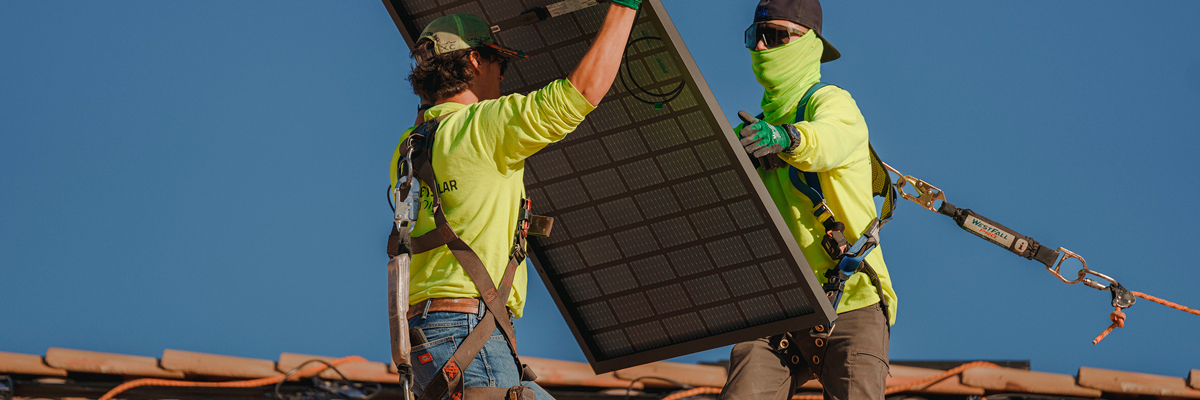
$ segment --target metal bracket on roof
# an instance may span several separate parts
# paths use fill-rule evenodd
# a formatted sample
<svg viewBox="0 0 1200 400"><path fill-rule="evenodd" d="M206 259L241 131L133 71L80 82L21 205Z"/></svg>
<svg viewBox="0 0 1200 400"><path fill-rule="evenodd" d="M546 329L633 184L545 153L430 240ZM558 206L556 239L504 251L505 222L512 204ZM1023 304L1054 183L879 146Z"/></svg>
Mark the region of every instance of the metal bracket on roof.
<svg viewBox="0 0 1200 400"><path fill-rule="evenodd" d="M507 20L499 22L489 28L494 33L522 26L533 24L547 19L567 14L600 4L597 0L564 0L542 7L538 7L525 11L517 17Z"/></svg>
<svg viewBox="0 0 1200 400"><path fill-rule="evenodd" d="M0 400L12 400L13 396L14 389L14 385L12 380L10 376L4 375L0 375Z"/></svg>

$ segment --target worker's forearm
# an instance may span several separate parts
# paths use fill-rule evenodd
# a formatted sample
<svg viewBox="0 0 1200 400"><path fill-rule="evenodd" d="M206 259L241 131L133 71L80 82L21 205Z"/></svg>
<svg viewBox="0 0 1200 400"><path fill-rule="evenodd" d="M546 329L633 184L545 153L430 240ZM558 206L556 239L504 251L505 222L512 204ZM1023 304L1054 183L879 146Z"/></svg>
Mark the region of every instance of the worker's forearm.
<svg viewBox="0 0 1200 400"><path fill-rule="evenodd" d="M568 77L568 79L592 105L598 105L609 90L616 77L629 35L636 16L636 10L623 6L611 4L604 22L591 47Z"/></svg>

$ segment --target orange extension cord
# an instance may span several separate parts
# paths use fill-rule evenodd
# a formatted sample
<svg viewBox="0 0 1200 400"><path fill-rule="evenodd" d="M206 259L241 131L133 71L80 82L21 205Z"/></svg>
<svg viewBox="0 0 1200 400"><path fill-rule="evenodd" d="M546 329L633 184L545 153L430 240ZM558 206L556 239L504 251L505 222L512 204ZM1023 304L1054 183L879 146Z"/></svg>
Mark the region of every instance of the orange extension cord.
<svg viewBox="0 0 1200 400"><path fill-rule="evenodd" d="M984 361L977 361L975 362L967 363L946 371L938 375L924 379L919 381L901 385L890 386L886 388L885 395L888 395L909 390L915 387L924 387L961 373L969 369L981 367L999 368L996 364ZM722 388L706 387L700 387L674 393L663 398L662 400L678 400L699 395L708 394L719 394ZM792 400L818 400L824 397L821 395L798 395L792 397Z"/></svg>
<svg viewBox="0 0 1200 400"><path fill-rule="evenodd" d="M249 388L276 384L284 379L284 375L279 376L240 381L218 382L200 382L158 379L139 379L123 383L101 396L98 400L111 400L117 395L131 389L144 386L193 387ZM328 366L322 364L301 369L293 377L305 377L312 376L325 370ZM359 356L347 356L330 362L329 365L336 366L350 362L366 362L367 360Z"/></svg>
<svg viewBox="0 0 1200 400"><path fill-rule="evenodd" d="M1134 291L1129 292L1135 296L1178 310L1200 316L1200 310L1194 309L1140 292ZM1092 341L1093 344L1097 344L1116 328L1123 327L1126 317L1119 306L1110 315L1111 325Z"/></svg>

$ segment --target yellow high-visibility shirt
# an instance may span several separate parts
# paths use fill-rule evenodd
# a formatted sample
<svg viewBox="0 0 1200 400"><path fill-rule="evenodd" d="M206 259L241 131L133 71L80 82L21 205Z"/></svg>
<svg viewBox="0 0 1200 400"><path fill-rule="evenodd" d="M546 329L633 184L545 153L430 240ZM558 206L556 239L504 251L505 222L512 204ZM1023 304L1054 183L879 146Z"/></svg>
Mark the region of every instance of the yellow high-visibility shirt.
<svg viewBox="0 0 1200 400"><path fill-rule="evenodd" d="M524 160L549 144L562 139L576 128L594 108L567 79L560 79L529 95L513 94L468 105L449 102L437 105L424 112L426 121L449 114L439 125L432 148L432 165L438 180L437 188L449 224L455 233L471 247L483 262L497 287L511 255L520 201L525 196L524 177ZM447 248L443 246L427 252L413 255L410 273L410 305L432 298L480 296L474 284ZM507 305L517 319L522 316L527 282L527 269L522 267L517 270ZM420 196L421 208L412 236L422 235L435 227L431 209L431 188L422 187ZM398 145L391 162L391 183L396 183L396 165L400 158ZM400 140L408 136L411 127Z"/></svg>
<svg viewBox="0 0 1200 400"><path fill-rule="evenodd" d="M779 157L800 170L817 173L822 191L827 203L839 222L845 223L847 240L853 243L877 215L872 193L872 178L867 125L856 103L848 92L836 86L830 85L817 90L808 102L805 121L795 122L796 109L781 115L778 119L766 122L776 125L793 124L799 133L799 142L791 153L780 153ZM792 186L787 167L768 171L759 170L759 174L809 264L821 282L825 283L824 272L836 265L820 244L826 228L812 215L813 204L810 199ZM855 274L847 281L837 312L842 313L867 307L879 301L878 292L865 274ZM864 259L878 274L888 306L890 324L894 324L898 303L880 245ZM741 124L734 131L740 131Z"/></svg>

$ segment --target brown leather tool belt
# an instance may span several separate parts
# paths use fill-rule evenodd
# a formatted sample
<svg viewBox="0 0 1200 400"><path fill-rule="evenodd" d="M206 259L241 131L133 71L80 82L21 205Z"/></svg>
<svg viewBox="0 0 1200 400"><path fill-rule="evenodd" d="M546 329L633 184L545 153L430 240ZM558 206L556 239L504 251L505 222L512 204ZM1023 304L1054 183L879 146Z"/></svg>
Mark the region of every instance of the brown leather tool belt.
<svg viewBox="0 0 1200 400"><path fill-rule="evenodd" d="M479 300L475 298L437 298L426 300L410 306L406 318L411 319L426 312L452 312L472 314L478 314L479 310Z"/></svg>

